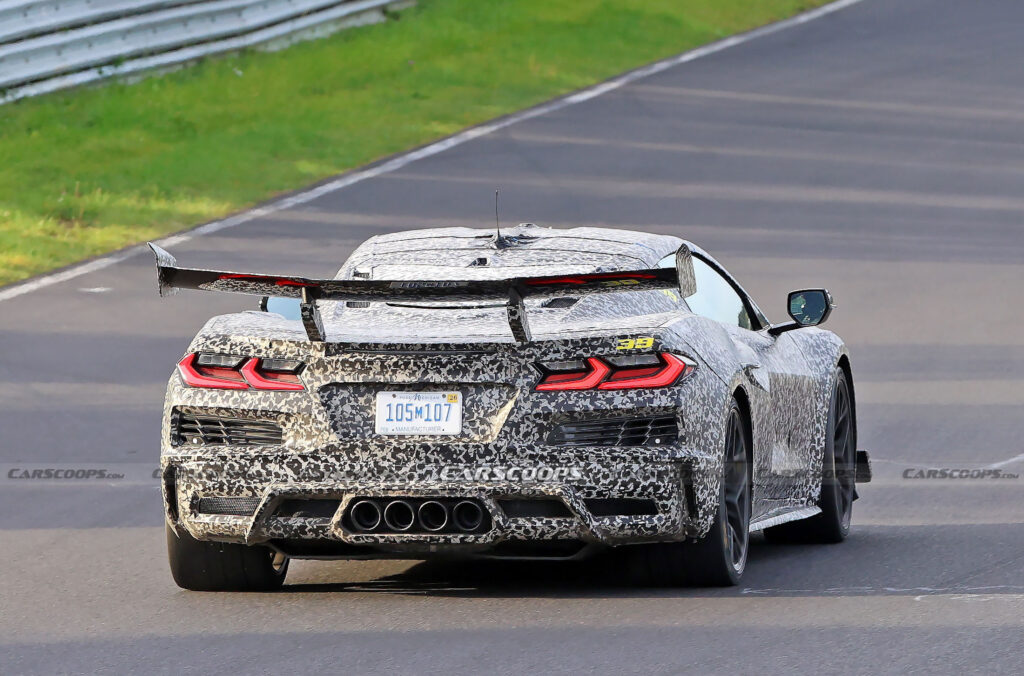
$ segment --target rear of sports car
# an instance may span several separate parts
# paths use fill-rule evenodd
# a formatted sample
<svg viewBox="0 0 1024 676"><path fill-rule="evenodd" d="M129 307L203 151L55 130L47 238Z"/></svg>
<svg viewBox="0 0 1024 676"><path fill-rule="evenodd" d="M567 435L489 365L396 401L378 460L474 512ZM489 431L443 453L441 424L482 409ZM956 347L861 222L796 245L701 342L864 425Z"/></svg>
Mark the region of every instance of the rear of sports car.
<svg viewBox="0 0 1024 676"><path fill-rule="evenodd" d="M665 344L657 328L620 334L518 343L357 343L235 339L205 330L182 358L169 383L163 433L163 477L167 518L177 532L199 540L266 546L291 558L421 558L434 555L574 558L605 545L676 539L696 534L699 523L691 473L705 456L687 442L689 421L681 411L703 404L687 400L711 389L699 381L715 377L690 356Z"/></svg>
<svg viewBox="0 0 1024 676"><path fill-rule="evenodd" d="M437 556L574 559L613 545L674 541L705 536L718 515L726 393L723 382L689 347L678 326L688 315L680 299L694 282L688 249L673 238L585 229L563 232L529 226L504 239L466 228L374 238L358 249L333 281L179 268L171 255L154 246L161 292L183 288L289 297L299 310L290 318L270 310L215 317L199 332L169 381L162 438L163 488L172 571L180 585L190 589L271 588L280 585L289 558L424 558Z"/></svg>

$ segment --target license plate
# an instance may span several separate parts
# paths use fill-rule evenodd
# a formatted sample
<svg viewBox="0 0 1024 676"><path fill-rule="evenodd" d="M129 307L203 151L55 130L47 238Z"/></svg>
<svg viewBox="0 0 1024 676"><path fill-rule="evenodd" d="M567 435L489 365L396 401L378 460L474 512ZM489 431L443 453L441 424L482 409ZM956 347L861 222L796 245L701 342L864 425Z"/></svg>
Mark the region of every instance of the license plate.
<svg viewBox="0 0 1024 676"><path fill-rule="evenodd" d="M375 430L377 434L388 435L456 435L461 433L462 423L462 398L459 392L385 392L376 393Z"/></svg>

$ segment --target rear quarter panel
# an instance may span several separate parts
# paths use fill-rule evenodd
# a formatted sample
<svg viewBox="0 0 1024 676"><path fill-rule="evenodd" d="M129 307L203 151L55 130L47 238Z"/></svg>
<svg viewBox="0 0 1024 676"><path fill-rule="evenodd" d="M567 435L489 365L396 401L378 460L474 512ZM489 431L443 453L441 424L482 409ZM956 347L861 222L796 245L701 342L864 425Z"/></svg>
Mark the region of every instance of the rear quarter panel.
<svg viewBox="0 0 1024 676"><path fill-rule="evenodd" d="M805 497L810 504L816 503L820 495L823 460L826 442L826 433L831 397L836 381L836 368L844 358L849 363L849 351L846 345L838 335L830 331L814 327L808 327L789 332L800 348L806 361L810 367L815 383L815 392L806 415L812 426L811 437L812 442L811 469L816 480L808 489L808 493ZM850 377L849 384L854 403L853 392L854 383ZM856 425L856 409L854 405L854 420Z"/></svg>

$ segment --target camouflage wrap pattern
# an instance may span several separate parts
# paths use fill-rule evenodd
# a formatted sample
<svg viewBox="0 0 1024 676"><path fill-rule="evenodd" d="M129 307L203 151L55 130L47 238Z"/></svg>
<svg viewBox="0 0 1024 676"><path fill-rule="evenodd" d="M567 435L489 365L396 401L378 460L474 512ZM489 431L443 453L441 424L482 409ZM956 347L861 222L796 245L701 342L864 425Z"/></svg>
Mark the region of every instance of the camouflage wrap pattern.
<svg viewBox="0 0 1024 676"><path fill-rule="evenodd" d="M718 507L726 417L734 395L749 408L754 468L752 528L812 514L820 489L825 429L834 370L846 347L832 332L806 328L777 336L724 325L689 312L684 300L670 290L584 296L564 307L546 307L543 298L525 301L532 340L517 344L504 306L325 302L321 305L327 342L309 342L301 322L261 311L213 317L191 343L187 352L302 361L302 392L193 388L174 372L168 384L162 432L165 510L170 525L197 538L254 544L277 540L331 542L357 546L348 557L428 556L434 553L483 554L502 541L572 540L609 545L694 538L709 532ZM683 243L675 237L590 228L562 230L525 226L508 230L500 242L491 232L456 228L377 236L355 250L337 278L440 279L470 272L481 276L616 271L654 267ZM363 496L476 497L488 512L493 526L485 533L399 534L352 532L341 522L349 502ZM674 386L634 390L536 391L540 363L670 352L696 363L693 373ZM453 436L381 436L374 432L374 397L379 391L460 392L463 403L462 432ZM565 422L672 415L681 433L670 444L637 446L572 446L551 442L550 431ZM185 444L173 438L173 416L182 413L275 422L284 432L280 446ZM496 501L508 498L551 497L567 505L569 517L507 517ZM656 515L595 516L583 501L593 498L634 498L654 501ZM334 517L281 517L274 514L285 499L338 499ZM258 498L258 508L249 516L199 513L199 499L207 497ZM636 338L641 347L622 349Z"/></svg>

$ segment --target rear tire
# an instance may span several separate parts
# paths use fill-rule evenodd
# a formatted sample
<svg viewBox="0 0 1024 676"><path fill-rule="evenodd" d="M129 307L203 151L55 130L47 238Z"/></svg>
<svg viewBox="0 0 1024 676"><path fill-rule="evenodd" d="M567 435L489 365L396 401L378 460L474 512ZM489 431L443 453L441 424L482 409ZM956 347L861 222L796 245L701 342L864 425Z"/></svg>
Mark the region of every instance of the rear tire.
<svg viewBox="0 0 1024 676"><path fill-rule="evenodd" d="M197 540L187 533L178 534L169 526L165 526L169 561L173 579L180 588L195 591L269 591L278 589L284 584L289 559L267 547L204 541Z"/></svg>
<svg viewBox="0 0 1024 676"><path fill-rule="evenodd" d="M637 581L655 586L679 586L724 587L738 584L745 568L749 546L749 523L751 511L752 466L750 460L750 445L742 412L734 400L727 418L725 439L723 480L720 484L718 507L714 523L709 533L696 542L676 542L634 546L629 548L629 571Z"/></svg>
<svg viewBox="0 0 1024 676"><path fill-rule="evenodd" d="M768 541L778 543L820 543L829 544L842 542L849 534L852 515L852 505L856 495L855 484L856 458L856 430L852 400L846 374L841 368L837 368L835 374L835 385L830 403L823 467L822 487L818 504L822 512L809 518L765 529L765 536Z"/></svg>

